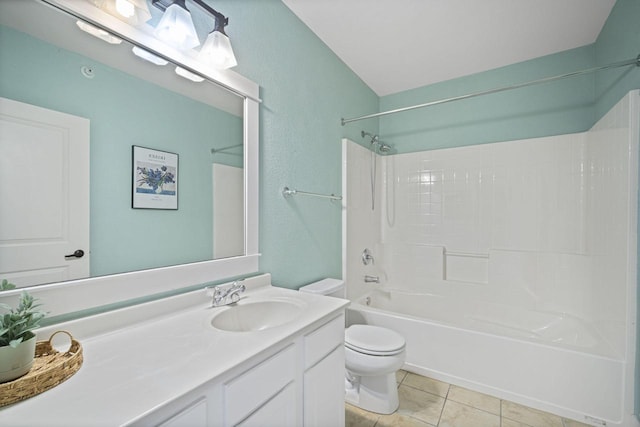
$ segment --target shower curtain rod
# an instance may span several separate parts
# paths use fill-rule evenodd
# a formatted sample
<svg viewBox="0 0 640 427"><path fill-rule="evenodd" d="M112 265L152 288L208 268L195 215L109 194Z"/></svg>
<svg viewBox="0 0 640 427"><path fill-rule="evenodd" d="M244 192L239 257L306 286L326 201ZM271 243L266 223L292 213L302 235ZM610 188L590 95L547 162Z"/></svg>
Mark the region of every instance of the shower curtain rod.
<svg viewBox="0 0 640 427"><path fill-rule="evenodd" d="M451 102L505 91L540 84L546 83L562 79L591 73L603 70L617 68L632 65L640 67L640 54L636 58L578 71L531 81L468 94L445 99L438 100L411 106L347 119L342 118L341 121L342 126L348 123L397 113Z"/></svg>

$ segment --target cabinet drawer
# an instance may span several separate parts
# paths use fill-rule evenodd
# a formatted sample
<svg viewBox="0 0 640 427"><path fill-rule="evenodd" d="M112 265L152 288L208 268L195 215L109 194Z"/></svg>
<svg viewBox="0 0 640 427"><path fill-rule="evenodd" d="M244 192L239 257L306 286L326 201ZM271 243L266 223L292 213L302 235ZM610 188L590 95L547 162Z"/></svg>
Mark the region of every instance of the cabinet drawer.
<svg viewBox="0 0 640 427"><path fill-rule="evenodd" d="M226 425L235 425L261 405L274 396L295 378L296 360L295 345L290 346L236 378L225 384L224 389L226 416Z"/></svg>
<svg viewBox="0 0 640 427"><path fill-rule="evenodd" d="M305 369L314 365L328 354L339 345L343 345L344 341L344 333L345 323L344 314L341 315L332 320L305 336L304 341L304 351Z"/></svg>

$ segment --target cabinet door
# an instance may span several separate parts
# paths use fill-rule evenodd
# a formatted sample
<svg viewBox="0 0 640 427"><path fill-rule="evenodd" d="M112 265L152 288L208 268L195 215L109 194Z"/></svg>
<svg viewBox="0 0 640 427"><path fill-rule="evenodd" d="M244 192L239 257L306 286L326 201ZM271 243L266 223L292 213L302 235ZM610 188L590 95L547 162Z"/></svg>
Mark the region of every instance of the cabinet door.
<svg viewBox="0 0 640 427"><path fill-rule="evenodd" d="M344 406L345 388L345 372L344 345L339 345L336 349L315 365L306 371L304 375L304 427L314 426L323 427L329 426L336 427L345 427L345 410Z"/></svg>
<svg viewBox="0 0 640 427"><path fill-rule="evenodd" d="M160 427L196 427L201 426L203 427L207 425L207 403L204 398L185 408L163 423L159 424Z"/></svg>
<svg viewBox="0 0 640 427"><path fill-rule="evenodd" d="M225 426L233 426L244 420L268 402L295 380L296 362L296 345L291 345L280 352L228 382L224 387ZM291 400L289 411L296 412L295 400Z"/></svg>
<svg viewBox="0 0 640 427"><path fill-rule="evenodd" d="M345 324L344 315L340 315L321 326L314 331L305 336L304 341L304 365L306 369L314 365L330 353L333 349L339 345L343 345L344 341L344 326Z"/></svg>
<svg viewBox="0 0 640 427"><path fill-rule="evenodd" d="M238 424L239 427L295 427L295 418L296 412L295 408L296 400L295 388L294 384L290 384L269 401L259 408L247 418Z"/></svg>

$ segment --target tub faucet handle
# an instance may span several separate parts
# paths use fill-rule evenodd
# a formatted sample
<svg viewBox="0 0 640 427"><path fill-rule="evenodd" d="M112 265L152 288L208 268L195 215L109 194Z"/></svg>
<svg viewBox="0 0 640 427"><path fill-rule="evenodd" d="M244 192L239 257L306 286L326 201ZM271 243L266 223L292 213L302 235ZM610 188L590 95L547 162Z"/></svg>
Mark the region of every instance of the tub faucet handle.
<svg viewBox="0 0 640 427"><path fill-rule="evenodd" d="M374 260L373 256L368 248L365 248L361 255L363 264L366 265L367 265L370 263L374 264Z"/></svg>

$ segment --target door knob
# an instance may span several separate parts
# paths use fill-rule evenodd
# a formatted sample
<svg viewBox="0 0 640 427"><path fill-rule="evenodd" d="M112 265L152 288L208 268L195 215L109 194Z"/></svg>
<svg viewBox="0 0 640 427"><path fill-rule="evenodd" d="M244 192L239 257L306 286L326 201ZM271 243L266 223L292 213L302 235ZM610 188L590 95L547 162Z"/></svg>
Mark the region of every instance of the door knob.
<svg viewBox="0 0 640 427"><path fill-rule="evenodd" d="M82 258L84 255L85 254L83 250L79 249L74 252L74 253L69 255L65 255L65 257L64 258L68 260L71 259Z"/></svg>

